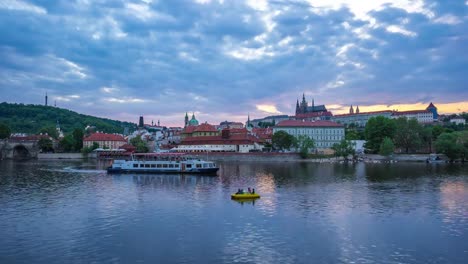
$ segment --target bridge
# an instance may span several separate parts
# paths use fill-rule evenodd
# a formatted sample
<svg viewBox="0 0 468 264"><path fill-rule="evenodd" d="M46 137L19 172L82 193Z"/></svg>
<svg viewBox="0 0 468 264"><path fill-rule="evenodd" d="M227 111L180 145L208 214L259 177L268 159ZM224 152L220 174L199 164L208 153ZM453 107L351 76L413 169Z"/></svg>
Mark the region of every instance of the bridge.
<svg viewBox="0 0 468 264"><path fill-rule="evenodd" d="M0 159L11 159L22 160L26 159L37 158L39 152L38 141L36 140L21 140L7 139L5 140L0 140Z"/></svg>

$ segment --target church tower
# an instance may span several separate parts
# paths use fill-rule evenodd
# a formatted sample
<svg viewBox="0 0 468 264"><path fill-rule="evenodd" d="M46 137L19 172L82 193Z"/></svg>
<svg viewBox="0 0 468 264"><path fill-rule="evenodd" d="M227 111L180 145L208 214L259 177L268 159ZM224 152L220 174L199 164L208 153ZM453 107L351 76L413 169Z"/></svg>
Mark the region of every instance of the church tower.
<svg viewBox="0 0 468 264"><path fill-rule="evenodd" d="M189 120L188 114L186 111L185 120L185 126L184 124L185 128L188 124Z"/></svg>
<svg viewBox="0 0 468 264"><path fill-rule="evenodd" d="M300 105L300 112L303 114L307 112L307 109L308 105L305 99L305 95L303 92L303 96L302 101Z"/></svg>
<svg viewBox="0 0 468 264"><path fill-rule="evenodd" d="M315 112L314 105L314 98L312 98L312 112Z"/></svg>
<svg viewBox="0 0 468 264"><path fill-rule="evenodd" d="M356 112L355 110L356 114L359 114L360 111L358 105L356 108Z"/></svg>
<svg viewBox="0 0 468 264"><path fill-rule="evenodd" d="M46 91L45 100L45 106L48 106L48 96Z"/></svg>
<svg viewBox="0 0 468 264"><path fill-rule="evenodd" d="M139 120L138 128L143 128L144 126L144 120L142 115L141 117L140 115Z"/></svg>
<svg viewBox="0 0 468 264"><path fill-rule="evenodd" d="M349 110L349 114L354 114L354 110L352 104Z"/></svg>
<svg viewBox="0 0 468 264"><path fill-rule="evenodd" d="M296 115L299 114L300 109L299 108L299 102L297 98L296 108L296 112L295 110Z"/></svg>
<svg viewBox="0 0 468 264"><path fill-rule="evenodd" d="M425 109L433 113L433 119L436 120L437 120L439 115L438 116L437 107L431 102L430 102L429 106Z"/></svg>

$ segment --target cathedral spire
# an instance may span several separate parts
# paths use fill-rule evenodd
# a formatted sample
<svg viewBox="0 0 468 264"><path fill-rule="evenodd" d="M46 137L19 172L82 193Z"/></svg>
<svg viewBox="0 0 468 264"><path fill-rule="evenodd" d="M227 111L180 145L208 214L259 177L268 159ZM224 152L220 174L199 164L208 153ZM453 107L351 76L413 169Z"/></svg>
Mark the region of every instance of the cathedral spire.
<svg viewBox="0 0 468 264"><path fill-rule="evenodd" d="M355 111L357 115L360 111L358 105L356 108L356 111Z"/></svg>
<svg viewBox="0 0 468 264"><path fill-rule="evenodd" d="M299 103L298 99L297 98L296 109L296 115L299 114L299 108L300 110Z"/></svg>
<svg viewBox="0 0 468 264"><path fill-rule="evenodd" d="M349 114L354 114L354 110L352 105L351 105L349 110Z"/></svg>

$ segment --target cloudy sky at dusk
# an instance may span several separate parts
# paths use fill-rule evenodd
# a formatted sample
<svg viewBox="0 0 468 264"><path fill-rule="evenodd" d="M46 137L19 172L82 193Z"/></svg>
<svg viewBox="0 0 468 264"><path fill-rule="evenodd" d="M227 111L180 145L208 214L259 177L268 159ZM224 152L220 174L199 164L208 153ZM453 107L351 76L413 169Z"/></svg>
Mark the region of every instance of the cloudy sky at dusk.
<svg viewBox="0 0 468 264"><path fill-rule="evenodd" d="M47 91L51 105L56 100L58 106L82 113L122 120L137 122L138 115L144 115L147 122L160 119L163 125L182 125L185 113L194 111L200 122L217 123L224 120L244 121L249 113L253 119L273 114L293 114L296 100L305 92L308 101L314 98L316 104L324 104L335 113L341 113L353 105L359 105L361 111L382 109L422 109L432 100L442 113L468 111L468 1L462 0L375 0L371 1L351 0L247 0L170 0L116 1L94 0L24 1L0 0L0 101L41 104Z"/></svg>

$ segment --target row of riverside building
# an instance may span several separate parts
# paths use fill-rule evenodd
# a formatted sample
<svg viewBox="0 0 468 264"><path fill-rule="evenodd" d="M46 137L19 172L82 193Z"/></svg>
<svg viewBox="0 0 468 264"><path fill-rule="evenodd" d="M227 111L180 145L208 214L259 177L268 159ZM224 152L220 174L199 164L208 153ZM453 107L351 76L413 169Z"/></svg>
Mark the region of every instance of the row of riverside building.
<svg viewBox="0 0 468 264"><path fill-rule="evenodd" d="M380 116L391 118L405 117L409 119L414 118L421 123L431 123L438 120L437 108L431 102L426 109L409 111L386 111L360 112L359 107L350 107L349 113L345 114L335 115L328 111L325 105L315 105L314 101L309 105L304 94L300 103L297 99L295 115L291 116L285 115L270 116L266 118L250 120L249 116L244 127L243 123L223 121L218 125L212 125L206 122L200 124L193 113L191 117L186 113L183 128L168 128L159 126L159 121L157 127L160 131L152 139L150 134L146 129L141 116L138 130L134 135L146 135L143 139L157 147L158 151L187 152L237 152L241 153L263 151L266 144L271 144L272 135L278 131L284 131L296 137L305 135L313 139L315 143L315 151L320 152L327 152L332 146L345 138L345 126L353 124L359 127L364 127L370 118ZM119 148L124 145L128 146L128 139L122 136L99 133L95 133L84 139L84 146L90 146L96 141L100 147L104 146L108 148ZM156 147L150 147L150 151L156 150ZM145 126L155 128L154 124Z"/></svg>

